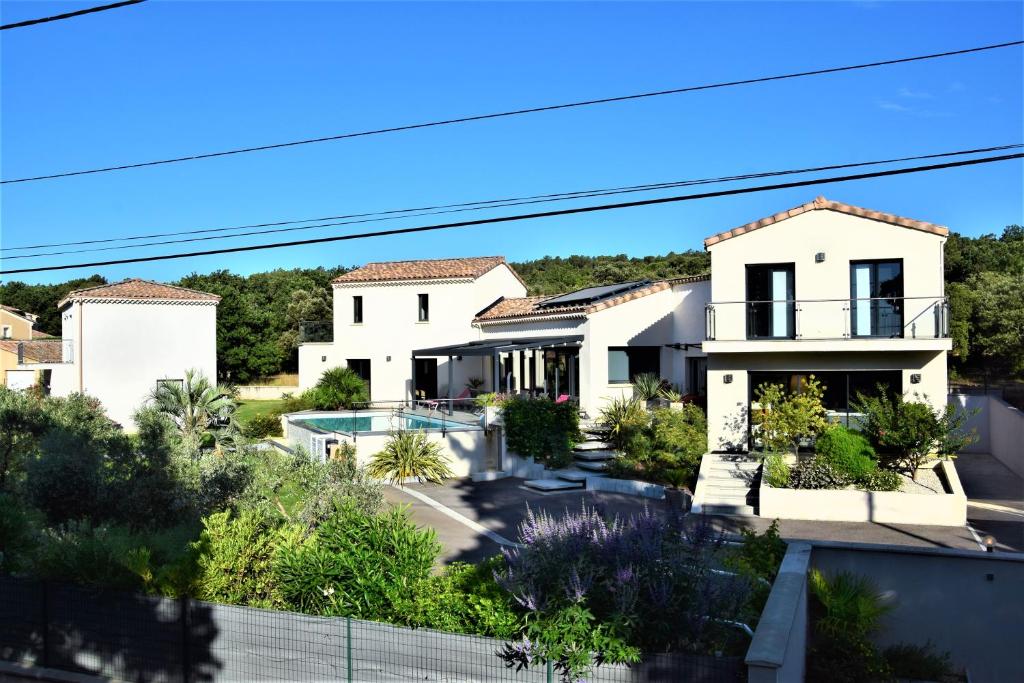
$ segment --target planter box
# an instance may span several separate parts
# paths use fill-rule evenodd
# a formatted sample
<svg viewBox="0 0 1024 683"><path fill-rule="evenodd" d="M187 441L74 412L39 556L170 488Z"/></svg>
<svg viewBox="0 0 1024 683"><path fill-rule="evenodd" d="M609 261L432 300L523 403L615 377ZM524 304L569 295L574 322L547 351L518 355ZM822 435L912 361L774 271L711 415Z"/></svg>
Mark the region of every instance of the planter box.
<svg viewBox="0 0 1024 683"><path fill-rule="evenodd" d="M874 522L925 525L962 526L966 525L966 498L952 461L942 460L935 465L945 482L947 494L925 494L852 490L806 489L781 489L771 487L762 479L759 491L759 515L768 518L813 520L820 521Z"/></svg>
<svg viewBox="0 0 1024 683"><path fill-rule="evenodd" d="M632 495L656 499L662 499L666 496L664 486L638 480L616 479L609 477L587 477L586 484L586 490L602 491Z"/></svg>

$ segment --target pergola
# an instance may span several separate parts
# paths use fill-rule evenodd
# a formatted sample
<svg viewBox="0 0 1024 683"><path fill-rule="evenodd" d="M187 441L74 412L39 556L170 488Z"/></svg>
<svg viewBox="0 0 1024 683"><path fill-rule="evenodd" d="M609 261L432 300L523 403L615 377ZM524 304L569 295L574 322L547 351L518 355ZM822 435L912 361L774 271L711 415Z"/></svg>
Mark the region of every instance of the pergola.
<svg viewBox="0 0 1024 683"><path fill-rule="evenodd" d="M564 348L580 348L584 339L583 335L568 335L564 336L528 337L477 340L459 344L414 350L412 354L413 374L415 378L415 359L425 357L432 358L447 357L449 413L452 409L453 389L454 380L452 359L456 357L474 356L479 357L491 357L493 365L493 391L499 391L501 387L500 358L503 353L530 351L535 356L537 351ZM506 375L506 392L511 390L510 381ZM535 379L531 375L531 385ZM532 385L529 389L537 389Z"/></svg>

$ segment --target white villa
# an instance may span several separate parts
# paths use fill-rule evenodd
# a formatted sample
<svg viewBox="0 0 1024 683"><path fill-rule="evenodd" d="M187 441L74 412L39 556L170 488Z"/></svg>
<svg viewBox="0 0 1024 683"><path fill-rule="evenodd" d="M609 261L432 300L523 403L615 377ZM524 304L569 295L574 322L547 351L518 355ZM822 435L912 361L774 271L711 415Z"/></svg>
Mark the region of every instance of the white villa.
<svg viewBox="0 0 1024 683"><path fill-rule="evenodd" d="M133 428L132 416L160 381L183 381L185 370L194 368L215 382L216 377L216 309L221 297L209 293L137 279L70 292L58 305L62 319L62 338L51 343L60 345L61 351L51 362L33 363L27 358L24 366L44 371L50 394L60 396L81 392L100 399L109 417L127 428Z"/></svg>
<svg viewBox="0 0 1024 683"><path fill-rule="evenodd" d="M881 385L893 391L925 396L938 409L946 402L946 353L951 349L943 277L943 249L947 228L819 198L810 203L705 239L712 261L711 275L670 280L629 282L590 288L554 297L527 297L524 283L501 257L371 263L334 280L334 340L300 346L300 389L314 385L324 369L349 365L369 382L373 402L465 397L467 381L475 377L487 391L571 397L593 418L610 398L630 394L632 377L651 371L690 394L707 400L711 450L742 451L751 448L749 414L757 385L770 380L798 390L801 378L814 373L826 386L826 406L839 419L849 419L851 397Z"/></svg>

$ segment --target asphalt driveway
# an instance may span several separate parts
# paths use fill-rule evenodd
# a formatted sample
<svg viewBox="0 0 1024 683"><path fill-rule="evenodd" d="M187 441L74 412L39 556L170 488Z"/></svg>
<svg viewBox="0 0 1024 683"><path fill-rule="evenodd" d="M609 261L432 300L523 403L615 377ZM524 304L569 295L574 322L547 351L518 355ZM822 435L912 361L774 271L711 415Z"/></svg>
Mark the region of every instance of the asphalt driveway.
<svg viewBox="0 0 1024 683"><path fill-rule="evenodd" d="M968 522L980 535L992 535L996 540L996 549L1024 552L1024 481L990 454L960 454L955 461L958 474L968 499Z"/></svg>

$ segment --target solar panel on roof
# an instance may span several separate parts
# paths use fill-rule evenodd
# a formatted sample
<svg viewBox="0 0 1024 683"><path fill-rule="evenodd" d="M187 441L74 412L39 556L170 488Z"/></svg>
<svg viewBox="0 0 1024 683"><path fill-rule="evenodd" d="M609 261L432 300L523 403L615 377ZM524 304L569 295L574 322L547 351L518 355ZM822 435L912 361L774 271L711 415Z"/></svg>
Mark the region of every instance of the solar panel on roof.
<svg viewBox="0 0 1024 683"><path fill-rule="evenodd" d="M594 303L649 285L650 280L644 280L585 288L577 291L551 298L537 304L537 308L545 308L557 306L582 305Z"/></svg>

